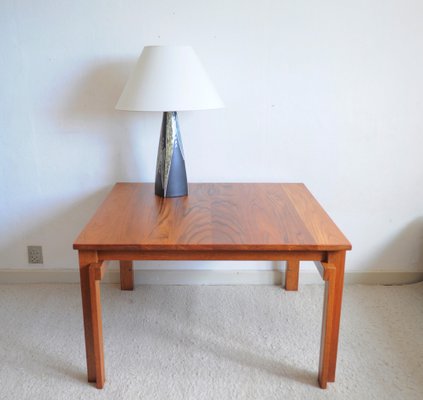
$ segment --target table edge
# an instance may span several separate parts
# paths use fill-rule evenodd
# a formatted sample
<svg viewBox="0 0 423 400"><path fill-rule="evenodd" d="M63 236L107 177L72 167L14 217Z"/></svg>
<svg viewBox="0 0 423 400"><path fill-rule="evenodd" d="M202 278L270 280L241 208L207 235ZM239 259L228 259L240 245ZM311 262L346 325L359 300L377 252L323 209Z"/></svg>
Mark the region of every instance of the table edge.
<svg viewBox="0 0 423 400"><path fill-rule="evenodd" d="M348 251L352 249L351 244L311 245L298 245L294 244L290 245L245 245L227 245L229 244L219 245L214 244L212 245L170 245L166 246L162 245L113 245L91 244L81 244L73 243L73 250L95 250L122 251L156 251L160 252L173 251L189 252L190 251L203 251L207 252L214 251L237 251L241 252L256 251L260 251L264 252L269 251Z"/></svg>

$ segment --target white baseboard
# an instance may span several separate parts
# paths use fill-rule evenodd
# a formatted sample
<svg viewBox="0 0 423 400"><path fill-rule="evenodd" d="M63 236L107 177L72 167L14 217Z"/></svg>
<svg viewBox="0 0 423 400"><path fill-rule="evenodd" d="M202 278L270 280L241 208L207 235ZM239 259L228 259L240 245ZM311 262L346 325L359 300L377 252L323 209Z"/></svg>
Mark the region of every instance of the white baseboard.
<svg viewBox="0 0 423 400"><path fill-rule="evenodd" d="M260 270L135 270L135 284L186 285L284 285L284 271ZM0 269L0 284L33 283L79 283L79 273L77 269ZM423 281L423 272L390 272L383 271L361 272L347 272L345 274L345 284L397 285L413 283ZM300 272L300 284L322 284L323 282L317 271L305 270ZM106 272L103 283L119 283L119 270L111 269Z"/></svg>

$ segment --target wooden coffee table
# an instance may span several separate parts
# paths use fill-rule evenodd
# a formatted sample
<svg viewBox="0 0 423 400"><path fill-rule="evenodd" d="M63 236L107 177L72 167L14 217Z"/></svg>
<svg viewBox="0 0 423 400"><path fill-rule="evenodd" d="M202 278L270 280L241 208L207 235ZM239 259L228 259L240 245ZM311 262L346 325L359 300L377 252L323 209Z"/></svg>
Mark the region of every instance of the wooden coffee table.
<svg viewBox="0 0 423 400"><path fill-rule="evenodd" d="M334 382L335 377L346 251L352 249L349 242L303 184L198 183L189 185L189 197L163 199L154 195L154 185L147 183L117 183L111 192L76 240L73 247L79 252L80 280L82 296L88 378L88 382L96 382L97 388L103 388L105 379L100 293L100 284L107 260L120 260L121 290L132 290L134 286L133 260L287 260L285 290L298 290L299 263L303 260L315 261L325 286L322 332L318 378L321 387L326 388L328 382Z"/></svg>

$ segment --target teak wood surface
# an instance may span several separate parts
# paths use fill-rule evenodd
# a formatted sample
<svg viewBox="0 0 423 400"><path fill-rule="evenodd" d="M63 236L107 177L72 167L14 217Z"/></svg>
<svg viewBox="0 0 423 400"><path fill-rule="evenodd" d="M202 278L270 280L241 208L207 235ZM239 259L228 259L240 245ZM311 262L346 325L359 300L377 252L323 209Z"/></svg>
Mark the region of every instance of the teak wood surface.
<svg viewBox="0 0 423 400"><path fill-rule="evenodd" d="M298 290L299 261L312 260L317 262L318 269L325 282L325 296L322 327L322 337L318 380L321 387L326 388L328 382L334 382L335 375L343 286L345 253L352 248L349 242L303 184L257 183L207 183L189 184L189 196L176 198L162 198L154 195L154 185L147 183L117 183L74 243L74 249L79 250L79 258L88 376L89 382L96 382L97 388L102 388L105 381L100 296L100 283L104 270L104 260L120 260L121 290L132 290L134 278L132 264L133 260L286 260L286 290Z"/></svg>

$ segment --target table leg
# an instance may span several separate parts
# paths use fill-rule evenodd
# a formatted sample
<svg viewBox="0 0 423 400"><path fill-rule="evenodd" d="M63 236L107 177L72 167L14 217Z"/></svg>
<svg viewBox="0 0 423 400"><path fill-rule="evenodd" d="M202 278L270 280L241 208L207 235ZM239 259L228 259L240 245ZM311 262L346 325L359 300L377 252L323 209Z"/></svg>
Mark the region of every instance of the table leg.
<svg viewBox="0 0 423 400"><path fill-rule="evenodd" d="M100 290L100 282L104 273L104 264L98 264L96 263L89 266L89 277L91 304L92 326L94 359L96 374L96 387L99 389L103 388L105 380L104 359L104 350L102 328L101 303Z"/></svg>
<svg viewBox="0 0 423 400"><path fill-rule="evenodd" d="M133 290L134 288L134 278L133 261L122 261L124 260L120 261L120 276L121 290Z"/></svg>
<svg viewBox="0 0 423 400"><path fill-rule="evenodd" d="M96 382L96 371L94 354L93 325L91 303L91 292L89 274L89 265L98 261L97 253L92 251L80 251L79 254L80 276L80 283L82 300L83 316L85 340L86 356L88 380L90 382Z"/></svg>
<svg viewBox="0 0 423 400"><path fill-rule="evenodd" d="M286 265L285 282L285 289L288 291L297 291L298 289L299 275L299 265L300 261L298 260L289 260Z"/></svg>
<svg viewBox="0 0 423 400"><path fill-rule="evenodd" d="M337 358L341 311L342 303L344 280L345 259L346 255L346 251L340 251L338 252L329 253L327 261L335 266L336 270L335 285L334 293L335 299L334 303L333 320L332 326L333 332L331 342L330 358L329 367L328 382L335 382L335 375Z"/></svg>
<svg viewBox="0 0 423 400"><path fill-rule="evenodd" d="M335 296L336 274L336 269L333 264L325 263L321 263L323 271L320 271L322 276L325 281L325 285L324 302L322 324L321 342L319 366L319 376L318 376L320 387L324 389L327 387L327 381L328 383L331 369L330 366L334 325L333 324L334 320Z"/></svg>

